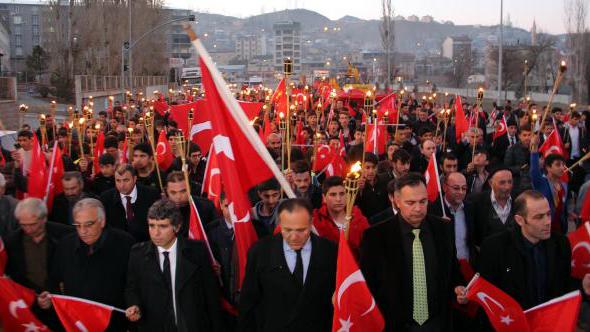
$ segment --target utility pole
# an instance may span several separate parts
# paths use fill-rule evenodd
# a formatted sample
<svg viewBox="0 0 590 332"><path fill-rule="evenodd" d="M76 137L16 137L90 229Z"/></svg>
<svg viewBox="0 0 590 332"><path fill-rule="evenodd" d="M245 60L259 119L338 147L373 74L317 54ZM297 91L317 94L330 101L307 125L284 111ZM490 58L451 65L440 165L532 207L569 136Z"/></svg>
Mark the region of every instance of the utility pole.
<svg viewBox="0 0 590 332"><path fill-rule="evenodd" d="M498 81L497 88L498 92L497 99L497 104L500 105L501 96L502 90L502 75L503 47L503 0L500 0L500 31L499 48L498 71Z"/></svg>

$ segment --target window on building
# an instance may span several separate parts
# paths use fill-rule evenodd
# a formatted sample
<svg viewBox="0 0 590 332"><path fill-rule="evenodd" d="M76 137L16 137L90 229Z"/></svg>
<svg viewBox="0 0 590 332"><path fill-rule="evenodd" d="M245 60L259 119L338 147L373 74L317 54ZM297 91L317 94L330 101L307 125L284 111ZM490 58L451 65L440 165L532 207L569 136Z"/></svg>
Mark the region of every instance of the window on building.
<svg viewBox="0 0 590 332"><path fill-rule="evenodd" d="M35 35L39 35L39 26L32 26L32 34Z"/></svg>
<svg viewBox="0 0 590 332"><path fill-rule="evenodd" d="M22 26L18 25L16 25L15 27L14 25L13 34L16 35L21 35L22 33Z"/></svg>
<svg viewBox="0 0 590 332"><path fill-rule="evenodd" d="M22 36L20 35L15 35L15 47L22 47Z"/></svg>
<svg viewBox="0 0 590 332"><path fill-rule="evenodd" d="M40 45L40 39L39 35L34 35L32 39L33 45L34 46Z"/></svg>
<svg viewBox="0 0 590 332"><path fill-rule="evenodd" d="M31 17L32 25L39 25L39 16L37 15L32 15Z"/></svg>
<svg viewBox="0 0 590 332"><path fill-rule="evenodd" d="M22 47L15 47L15 55L18 56L22 56L23 54L23 52Z"/></svg>
<svg viewBox="0 0 590 332"><path fill-rule="evenodd" d="M21 24L23 23L22 18L22 17L18 15L14 15L16 16L13 16L13 24Z"/></svg>

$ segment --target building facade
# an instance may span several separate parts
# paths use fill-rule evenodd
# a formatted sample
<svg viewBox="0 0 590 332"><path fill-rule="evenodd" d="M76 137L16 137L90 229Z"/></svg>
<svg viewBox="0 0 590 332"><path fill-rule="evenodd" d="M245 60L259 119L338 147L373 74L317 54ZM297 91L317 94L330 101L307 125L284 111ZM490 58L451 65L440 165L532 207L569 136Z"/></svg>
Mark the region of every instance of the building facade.
<svg viewBox="0 0 590 332"><path fill-rule="evenodd" d="M274 43L274 55L273 59L275 70L279 72L283 72L283 62L285 58L289 58L292 60L293 68L293 74L297 74L301 73L301 61L302 57L301 46L301 22L279 22L274 24L273 23Z"/></svg>
<svg viewBox="0 0 590 332"><path fill-rule="evenodd" d="M26 70L26 57L31 54L34 47L42 44L42 10L46 6L37 2L31 3L0 3L0 11L8 12L8 29L10 37L10 64L13 71L18 72L22 72Z"/></svg>

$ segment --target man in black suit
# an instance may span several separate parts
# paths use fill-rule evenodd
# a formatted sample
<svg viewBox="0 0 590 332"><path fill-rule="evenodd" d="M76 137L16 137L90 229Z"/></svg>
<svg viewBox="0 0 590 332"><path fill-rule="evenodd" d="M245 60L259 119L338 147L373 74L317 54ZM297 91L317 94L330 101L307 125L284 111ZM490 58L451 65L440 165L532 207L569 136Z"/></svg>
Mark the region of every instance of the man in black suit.
<svg viewBox="0 0 590 332"><path fill-rule="evenodd" d="M278 217L281 233L261 240L252 246L249 252L240 300L238 323L238 331L330 331L332 319L332 304L331 300L335 286L337 251L333 243L311 233L312 221L312 207L306 199L297 198L284 201L278 207Z"/></svg>
<svg viewBox="0 0 590 332"><path fill-rule="evenodd" d="M525 309L530 308L573 290L582 288L586 294L590 296L590 273L585 276L581 285L571 277L571 249L567 238L563 235L551 231L551 211L547 200L542 193L532 190L527 190L517 197L514 201L515 218L516 226L490 237L484 241L481 250L479 269L480 275L513 298Z"/></svg>
<svg viewBox="0 0 590 332"><path fill-rule="evenodd" d="M77 171L64 172L61 180L63 188L63 192L57 195L54 199L52 208L49 220L69 225L73 224L72 208L77 202L84 198L95 198L94 195L84 192L84 181L81 173Z"/></svg>
<svg viewBox="0 0 590 332"><path fill-rule="evenodd" d="M80 201L73 207L74 225L77 232L64 237L57 246L50 269L49 288L52 293L83 298L120 308L124 305L124 294L129 253L134 241L133 237L125 232L114 228L105 228L106 223L104 207L98 199L87 198ZM124 317L119 313L113 313L107 331L121 331L125 330L127 323ZM37 299L40 307L47 310L52 306L49 292L42 292Z"/></svg>
<svg viewBox="0 0 590 332"><path fill-rule="evenodd" d="M47 221L47 209L45 203L39 198L27 198L18 203L14 212L20 228L4 239L8 258L5 273L16 282L39 293L49 289L49 271L55 255L57 245L62 238L74 231L73 227ZM59 321L56 316L39 308L35 306L33 309L36 315L46 324L53 329L60 326Z"/></svg>
<svg viewBox="0 0 590 332"><path fill-rule="evenodd" d="M509 168L501 166L491 171L487 181L492 189L481 192L470 197L468 207L466 211L468 218L474 222L474 244L478 246L489 236L502 231L513 225L512 193L513 185L512 174Z"/></svg>
<svg viewBox="0 0 590 332"><path fill-rule="evenodd" d="M208 250L203 242L185 239L178 234L181 226L180 214L175 204L167 200L159 200L148 210L148 219L150 240L134 246L130 254L126 293L127 304L126 317L133 322L137 322L139 331L187 332L192 331L221 331L220 312L221 312L220 295L215 275L212 269Z"/></svg>
<svg viewBox="0 0 590 332"><path fill-rule="evenodd" d="M417 173L410 173L397 180L395 188L395 204L399 211L393 218L372 226L365 231L360 250L360 267L379 308L384 316L386 331L452 331L451 312L449 304L452 299L454 286L462 283L455 251L453 236L453 225L449 222L437 217L427 215L428 198L424 178Z"/></svg>
<svg viewBox="0 0 590 332"><path fill-rule="evenodd" d="M138 242L149 239L147 223L147 212L150 206L160 198L160 193L153 189L137 183L137 178L135 169L130 164L120 164L115 171L115 183L116 187L103 193L100 198L105 208L107 225L116 228L124 230L130 233Z"/></svg>
<svg viewBox="0 0 590 332"><path fill-rule="evenodd" d="M473 264L477 255L477 250L473 242L473 232L474 234L473 220L467 218L465 204L466 193L468 188L465 176L459 172L449 173L444 180L442 188L444 193L443 200L443 204L441 204L440 198L428 206L428 213L438 217L443 217L442 208L444 206L446 217L450 219L454 227L454 239L458 260L465 260Z"/></svg>
<svg viewBox="0 0 590 332"><path fill-rule="evenodd" d="M185 179L183 173L179 171L174 171L169 173L166 179L166 192L168 199L174 203L180 211L182 223L179 233L182 237L188 237L190 214L189 196ZM204 227L219 217L218 216L214 204L208 199L194 195L191 196Z"/></svg>

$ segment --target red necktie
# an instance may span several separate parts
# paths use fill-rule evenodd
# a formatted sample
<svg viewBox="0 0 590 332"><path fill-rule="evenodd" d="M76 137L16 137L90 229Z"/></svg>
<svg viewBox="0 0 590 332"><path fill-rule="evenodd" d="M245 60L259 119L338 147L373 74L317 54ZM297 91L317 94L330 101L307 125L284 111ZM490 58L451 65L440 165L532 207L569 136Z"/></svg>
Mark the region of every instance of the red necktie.
<svg viewBox="0 0 590 332"><path fill-rule="evenodd" d="M125 196L126 200L126 217L128 222L129 222L133 221L134 217L134 215L131 202L131 196Z"/></svg>

